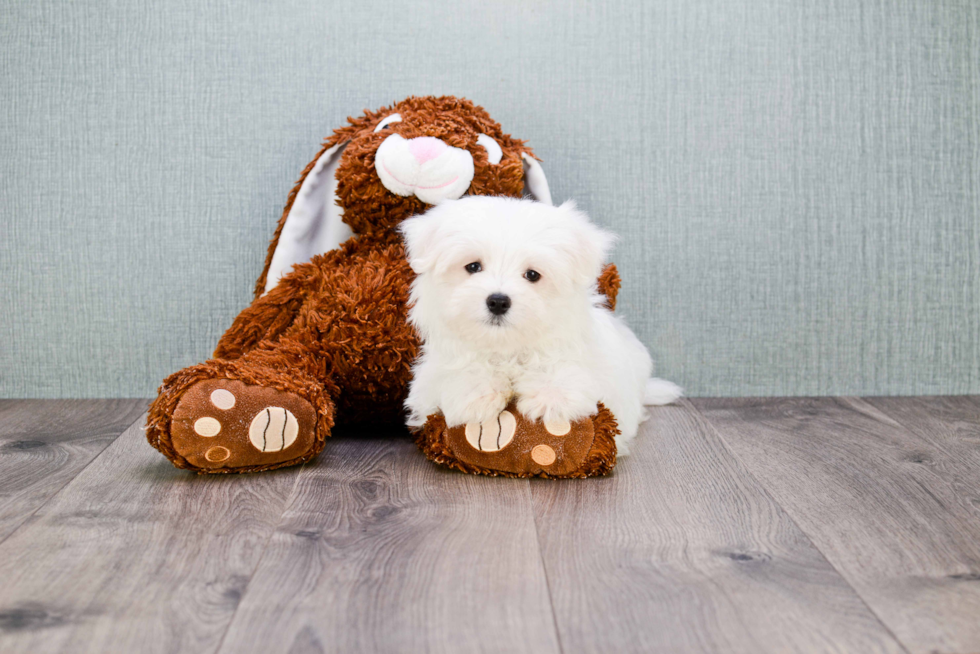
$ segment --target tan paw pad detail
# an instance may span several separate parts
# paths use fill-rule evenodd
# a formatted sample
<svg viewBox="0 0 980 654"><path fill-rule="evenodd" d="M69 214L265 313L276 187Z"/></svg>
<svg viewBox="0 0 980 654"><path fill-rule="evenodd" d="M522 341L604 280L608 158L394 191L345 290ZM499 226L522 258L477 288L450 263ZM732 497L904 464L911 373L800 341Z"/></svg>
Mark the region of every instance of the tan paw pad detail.
<svg viewBox="0 0 980 654"><path fill-rule="evenodd" d="M544 422L546 430L551 434L557 436L563 436L569 433L571 429L571 425L569 421L565 420L553 420Z"/></svg>
<svg viewBox="0 0 980 654"><path fill-rule="evenodd" d="M547 466L553 464L557 457L555 451L547 445L540 444L531 449L531 457L534 462L542 466Z"/></svg>
<svg viewBox="0 0 980 654"><path fill-rule="evenodd" d="M194 430L199 436L211 438L218 435L221 430L221 424L217 419L210 417L203 417L195 421L194 426Z"/></svg>
<svg viewBox="0 0 980 654"><path fill-rule="evenodd" d="M236 401L235 395L225 389L215 389L210 395L211 402L216 408L227 411L235 407Z"/></svg>
<svg viewBox="0 0 980 654"><path fill-rule="evenodd" d="M249 439L254 447L262 452L280 451L290 446L296 439L299 429L298 423L293 413L283 407L268 407L263 411L259 412L253 419L249 428Z"/></svg>
<svg viewBox="0 0 980 654"><path fill-rule="evenodd" d="M215 446L208 449L205 454L206 459L211 462L219 462L227 460L230 457L231 453L229 449L222 446Z"/></svg>
<svg viewBox="0 0 980 654"><path fill-rule="evenodd" d="M516 431L517 420L511 412L505 410L494 419L481 423L467 423L465 427L465 436L468 443L476 450L487 452L493 452L501 450L511 442Z"/></svg>

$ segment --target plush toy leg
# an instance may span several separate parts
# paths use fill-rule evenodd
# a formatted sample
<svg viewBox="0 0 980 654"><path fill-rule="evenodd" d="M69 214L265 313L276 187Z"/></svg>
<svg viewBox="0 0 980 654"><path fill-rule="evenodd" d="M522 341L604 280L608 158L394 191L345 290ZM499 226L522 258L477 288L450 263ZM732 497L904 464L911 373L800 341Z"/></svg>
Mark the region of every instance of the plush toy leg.
<svg viewBox="0 0 980 654"><path fill-rule="evenodd" d="M241 312L220 340L213 355L215 359L236 359L256 348L262 342L274 341L291 326L300 312L309 294L308 290L311 283L309 274L294 274L282 279L278 285L263 295L256 298L251 305Z"/></svg>
<svg viewBox="0 0 980 654"><path fill-rule="evenodd" d="M312 459L323 449L334 420L334 403L322 385L298 371L282 372L240 360L232 361L213 360L176 372L166 379L150 409L146 434L149 442L178 467L206 473L254 472L298 464Z"/></svg>
<svg viewBox="0 0 980 654"><path fill-rule="evenodd" d="M474 423L448 428L442 415L431 415L417 436L417 444L430 460L467 473L513 477L578 478L608 474L616 464L615 436L618 432L616 421L609 410L600 403L596 414L575 423L554 424L528 421L511 405L494 420L482 424Z"/></svg>

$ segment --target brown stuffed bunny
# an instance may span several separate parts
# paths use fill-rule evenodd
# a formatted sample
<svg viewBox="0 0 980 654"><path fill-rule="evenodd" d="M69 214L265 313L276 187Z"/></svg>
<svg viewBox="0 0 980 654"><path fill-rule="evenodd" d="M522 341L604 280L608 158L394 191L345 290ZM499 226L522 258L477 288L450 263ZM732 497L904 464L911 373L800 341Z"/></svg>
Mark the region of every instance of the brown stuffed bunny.
<svg viewBox="0 0 980 654"><path fill-rule="evenodd" d="M551 203L547 180L529 148L500 129L483 108L453 97L414 97L355 119L332 133L290 194L256 286L254 302L239 315L217 345L213 359L167 376L148 414L147 440L178 467L211 473L261 471L305 462L320 453L334 423L404 423L403 404L419 342L406 320L408 291L412 276L396 227L400 221L443 199L472 194L520 197L526 191L539 200ZM430 458L469 472L518 475L579 476L607 471L615 461L614 421L602 407L594 418L572 426L570 436L585 434L585 446L543 454L536 441L498 465L481 451L475 463L453 453L453 430L440 429L437 416L419 434L419 444ZM613 304L620 280L610 265L599 280L599 288ZM518 415L514 434L537 433Z"/></svg>

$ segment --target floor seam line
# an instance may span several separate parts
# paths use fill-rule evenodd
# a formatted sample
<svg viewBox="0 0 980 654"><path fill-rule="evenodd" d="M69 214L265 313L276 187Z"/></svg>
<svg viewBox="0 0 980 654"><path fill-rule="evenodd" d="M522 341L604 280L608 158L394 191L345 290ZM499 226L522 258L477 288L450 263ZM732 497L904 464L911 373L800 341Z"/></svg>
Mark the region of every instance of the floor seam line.
<svg viewBox="0 0 980 654"><path fill-rule="evenodd" d="M529 505L538 553L547 593L552 620L559 652L563 653L564 649L558 624L555 604L550 581L542 547L537 516L534 507L534 494L530 478L527 482Z"/></svg>
<svg viewBox="0 0 980 654"><path fill-rule="evenodd" d="M69 479L40 504L28 515L8 534L0 540L0 548L8 540L22 529L36 514L56 497L60 495L64 489L76 479L90 466L106 452L118 439L135 425L145 419L149 412L144 412L141 416L124 428L110 440L106 444L102 449L85 464Z"/></svg>
<svg viewBox="0 0 980 654"><path fill-rule="evenodd" d="M219 654L230 631L238 611L244 600L257 572L266 556L272 539L278 532L279 528L284 522L283 518L291 507L297 497L300 479L311 462L304 462L298 471L288 498L283 507L282 512L271 530L266 540L258 559L249 576L248 580L242 589L239 600L215 649L213 650L215 654Z"/></svg>

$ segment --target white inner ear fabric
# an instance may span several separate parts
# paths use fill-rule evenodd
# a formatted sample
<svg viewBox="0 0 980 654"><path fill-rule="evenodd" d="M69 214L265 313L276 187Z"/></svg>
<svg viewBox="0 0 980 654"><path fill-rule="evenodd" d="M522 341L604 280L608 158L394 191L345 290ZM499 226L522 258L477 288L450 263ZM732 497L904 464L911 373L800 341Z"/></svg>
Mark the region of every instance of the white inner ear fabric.
<svg viewBox="0 0 980 654"><path fill-rule="evenodd" d="M339 144L324 152L304 181L289 212L271 261L266 283L265 292L274 287L282 276L288 274L295 265L309 261L313 256L334 249L353 235L352 231L342 219L342 210L336 203L337 182L336 173L345 144Z"/></svg>
<svg viewBox="0 0 980 654"><path fill-rule="evenodd" d="M524 162L525 174L525 188L535 200L549 205L553 205L552 199L548 182L542 167L535 159L526 153L522 153L522 158Z"/></svg>

